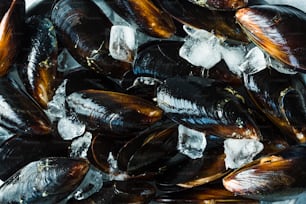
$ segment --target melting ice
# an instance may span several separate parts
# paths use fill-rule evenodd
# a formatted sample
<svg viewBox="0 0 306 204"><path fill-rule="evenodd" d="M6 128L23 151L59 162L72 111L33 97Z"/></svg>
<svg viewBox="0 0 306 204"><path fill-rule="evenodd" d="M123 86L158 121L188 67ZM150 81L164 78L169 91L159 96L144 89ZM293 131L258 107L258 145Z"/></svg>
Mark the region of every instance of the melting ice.
<svg viewBox="0 0 306 204"><path fill-rule="evenodd" d="M241 166L250 162L254 160L253 159L258 153L262 151L264 147L262 143L256 140L250 139L226 139L224 142L224 151L226 155L225 162L226 169L233 169L241 167Z"/></svg>
<svg viewBox="0 0 306 204"><path fill-rule="evenodd" d="M207 142L206 141L205 133L199 132L195 130L191 129L188 128L182 125L179 125L178 130L178 140L177 149L183 154L193 159L201 158L206 147Z"/></svg>
<svg viewBox="0 0 306 204"><path fill-rule="evenodd" d="M71 146L71 150L70 157L79 158L86 158L87 156L87 152L91 144L92 136L93 135L89 132L86 132L84 135L73 140Z"/></svg>

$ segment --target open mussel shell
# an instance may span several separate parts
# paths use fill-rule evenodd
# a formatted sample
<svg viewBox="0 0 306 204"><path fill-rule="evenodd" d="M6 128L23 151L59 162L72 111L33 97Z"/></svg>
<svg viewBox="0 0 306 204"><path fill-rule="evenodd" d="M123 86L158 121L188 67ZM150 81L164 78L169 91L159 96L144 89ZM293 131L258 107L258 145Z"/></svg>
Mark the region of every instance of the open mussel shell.
<svg viewBox="0 0 306 204"><path fill-rule="evenodd" d="M14 87L12 83L8 79L4 78L0 78L0 108L0 126L1 126L15 133L26 134L35 134L39 135L51 133L51 125L49 120L46 115L38 104L37 104L31 99L22 91Z"/></svg>
<svg viewBox="0 0 306 204"><path fill-rule="evenodd" d="M107 0L106 3L119 15L126 20L131 24L137 27L144 32L149 35L154 37L163 38L168 38L172 36L175 32L176 28L172 19L170 15L169 15L164 11L156 4L151 0L144 0L140 1L136 0Z"/></svg>
<svg viewBox="0 0 306 204"><path fill-rule="evenodd" d="M55 85L55 81L57 70L57 60L58 48L57 44L56 33L53 25L49 19L40 17L32 17L27 20L25 31L26 34L23 45L24 49L23 50L21 59L18 63L19 72L20 72L22 80L28 92L43 108L47 108L47 103L51 100L54 93Z"/></svg>
<svg viewBox="0 0 306 204"><path fill-rule="evenodd" d="M5 13L0 13L2 17L0 24L1 29L0 34L0 76L4 76L8 71L10 67L13 63L19 51L19 47L22 38L25 19L25 0L9 0L10 4L7 11ZM2 12L5 7L6 9L8 4L7 1L1 1L1 12Z"/></svg>
<svg viewBox="0 0 306 204"><path fill-rule="evenodd" d="M306 14L302 11L294 7L283 5L256 5L246 8L239 9L236 13L236 17L237 21L243 29L250 39L254 43L274 58L289 66L294 70L306 72L306 61L305 57L306 51L306 41L305 37L306 33Z"/></svg>
<svg viewBox="0 0 306 204"><path fill-rule="evenodd" d="M233 88L221 82L211 79L205 79L197 77L193 77L181 78L176 77L167 79L157 90L157 102L159 107L163 109L166 115L171 119L186 126L187 127L201 131L205 131L209 134L230 138L246 138L259 140L261 136L258 128L243 104L241 103L242 98Z"/></svg>
<svg viewBox="0 0 306 204"><path fill-rule="evenodd" d="M135 96L125 94L116 92L97 90L85 90L83 91L75 92L69 95L66 100L69 108L77 114L80 119L86 124L89 129L107 131L111 133L125 135L131 135L148 127L161 119L163 115L163 111L148 101Z"/></svg>
<svg viewBox="0 0 306 204"><path fill-rule="evenodd" d="M79 159L60 157L51 157L32 162L27 165L18 171L5 181L0 187L0 202L3 203L58 203L67 197L70 193L74 191L81 182L89 169L89 162L83 159Z"/></svg>
<svg viewBox="0 0 306 204"><path fill-rule="evenodd" d="M38 160L45 157L64 157L69 155L69 146L71 142L63 141L51 136L31 135L22 135L20 136L16 135L3 143L0 147L0 179L5 180L15 172L30 162Z"/></svg>
<svg viewBox="0 0 306 204"><path fill-rule="evenodd" d="M208 7L209 9L216 10L236 10L243 7L247 6L248 0L188 0L191 2L197 5L204 7Z"/></svg>
<svg viewBox="0 0 306 204"><path fill-rule="evenodd" d="M293 146L274 154L262 157L236 170L223 178L223 184L226 189L238 195L246 196L252 198L264 200L285 200L297 195L305 191L305 169L306 165L305 160L306 147L304 143L299 145Z"/></svg>
<svg viewBox="0 0 306 204"><path fill-rule="evenodd" d="M84 66L104 75L109 75L117 78L121 78L125 72L131 69L131 65L129 63L121 62L112 58L109 54L108 45L109 47L109 34L112 24L111 22L98 6L91 0L82 0L78 1L70 0L59 0L54 6L52 10L51 19L56 29L59 39L63 45L78 62Z"/></svg>
<svg viewBox="0 0 306 204"><path fill-rule="evenodd" d="M252 75L247 75L244 77L245 85L253 101L266 116L278 127L284 132L286 137L291 137L294 141L303 143L306 142L306 129L305 125L306 117L305 91L304 86L298 75L289 75L280 73L272 69L267 69Z"/></svg>
<svg viewBox="0 0 306 204"><path fill-rule="evenodd" d="M200 203L210 203L223 204L227 203L244 204L257 204L260 202L258 201L241 197L234 194L225 189L223 186L218 183L213 183L215 184L208 184L190 189L170 193L162 194L153 199L153 203L195 203L193 204Z"/></svg>
<svg viewBox="0 0 306 204"><path fill-rule="evenodd" d="M217 35L233 40L238 41L247 42L248 40L246 36L241 29L237 24L234 17L236 12L232 11L213 11L203 7L198 6L186 0L163 0L159 1L161 6L168 12L177 20L184 24L200 29L203 29L209 31L213 31Z"/></svg>
<svg viewBox="0 0 306 204"><path fill-rule="evenodd" d="M223 145L223 139L213 136L207 136L207 145L202 157L197 159L192 159L188 157L184 157L180 162L173 166L169 161L169 166L157 179L158 185L163 186L170 186L176 185L185 188L192 188L198 186L215 181L221 178L229 172L226 168L224 161L225 157Z"/></svg>

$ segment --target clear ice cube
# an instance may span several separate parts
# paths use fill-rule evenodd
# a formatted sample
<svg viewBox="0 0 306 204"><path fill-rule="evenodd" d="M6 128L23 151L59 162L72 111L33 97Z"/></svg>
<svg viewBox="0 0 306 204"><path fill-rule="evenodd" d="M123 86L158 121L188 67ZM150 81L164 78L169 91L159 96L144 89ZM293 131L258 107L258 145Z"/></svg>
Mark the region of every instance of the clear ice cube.
<svg viewBox="0 0 306 204"><path fill-rule="evenodd" d="M179 125L178 130L178 141L177 148L179 152L191 158L192 159L196 159L201 158L206 147L207 142L206 141L205 133L199 132L195 130L191 129L188 128L182 125Z"/></svg>
<svg viewBox="0 0 306 204"><path fill-rule="evenodd" d="M111 56L115 59L128 62L132 62L134 58L135 54L136 46L135 29L129 26L119 25L115 25L111 27L110 35L109 50Z"/></svg>
<svg viewBox="0 0 306 204"><path fill-rule="evenodd" d="M87 132L82 136L77 138L72 141L71 148L70 157L79 158L86 158L87 156L87 152L91 144L92 136L93 135L89 132Z"/></svg>
<svg viewBox="0 0 306 204"><path fill-rule="evenodd" d="M57 126L58 132L62 139L67 140L71 140L84 134L86 128L85 124L81 123L75 116L67 116L69 117L64 117L59 120Z"/></svg>
<svg viewBox="0 0 306 204"><path fill-rule="evenodd" d="M264 147L262 143L256 140L250 139L226 139L224 142L224 151L226 155L225 162L226 169L235 169L241 167L241 166L250 162L254 160L253 159L258 153L262 151Z"/></svg>

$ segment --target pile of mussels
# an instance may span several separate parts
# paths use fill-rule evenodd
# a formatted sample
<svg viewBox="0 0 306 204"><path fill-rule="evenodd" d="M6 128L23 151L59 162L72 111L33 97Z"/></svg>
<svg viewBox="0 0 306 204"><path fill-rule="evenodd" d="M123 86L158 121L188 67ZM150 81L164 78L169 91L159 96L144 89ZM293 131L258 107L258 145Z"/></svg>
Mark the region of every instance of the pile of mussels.
<svg viewBox="0 0 306 204"><path fill-rule="evenodd" d="M35 8L27 10L25 0L10 0L0 2L0 131L0 178L3 182L0 188L0 203L257 203L261 200L271 201L291 199L305 191L306 183L306 133L306 82L304 73L306 69L306 14L294 6L269 4L269 1L241 0L209 0L205 1L187 0L72 0L37 1ZM245 56L243 63L235 65L239 71L234 72L228 67L236 58L228 60L223 58L211 67L200 66L181 57L181 49L190 37L198 31L204 32L220 46L251 50ZM211 60L203 54L214 50L202 48L194 51L203 62ZM73 69L65 58L69 54L78 63ZM261 53L268 63L250 64L255 61ZM232 165L227 151L236 152L239 158L232 158ZM116 15L123 23L116 24L111 15ZM60 105L53 103L56 97L63 97ZM100 8L107 8L113 12L106 16L107 11ZM119 33L111 33L119 25ZM234 160L242 160L238 165Z"/></svg>

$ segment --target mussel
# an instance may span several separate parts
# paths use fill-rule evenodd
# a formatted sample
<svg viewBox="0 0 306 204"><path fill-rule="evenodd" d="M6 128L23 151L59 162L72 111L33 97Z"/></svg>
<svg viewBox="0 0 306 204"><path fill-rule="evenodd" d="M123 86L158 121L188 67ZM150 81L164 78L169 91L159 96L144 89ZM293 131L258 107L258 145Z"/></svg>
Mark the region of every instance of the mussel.
<svg viewBox="0 0 306 204"><path fill-rule="evenodd" d="M247 6L248 0L188 0L191 2L197 5L210 8L210 9L223 10L232 10L239 9L239 8Z"/></svg>
<svg viewBox="0 0 306 204"><path fill-rule="evenodd" d="M27 165L18 171L5 181L0 187L0 203L57 203L63 200L79 186L89 169L89 164L87 160L59 157L51 157L32 162Z"/></svg>
<svg viewBox="0 0 306 204"><path fill-rule="evenodd" d="M69 108L75 112L81 120L82 120L87 124L89 129L107 131L116 134L123 135L131 135L148 127L161 119L163 115L163 111L154 105L147 101L138 97L116 92L97 90L82 90L84 91L75 92L69 95L66 100Z"/></svg>
<svg viewBox="0 0 306 204"><path fill-rule="evenodd" d="M157 102L159 107L163 109L169 118L190 128L207 132L209 134L225 137L240 138L251 138L259 140L261 136L258 128L241 101L242 97L231 87L221 82L211 79L205 79L197 77L190 77L186 78L170 78L164 81L166 82L159 86L157 92Z"/></svg>
<svg viewBox="0 0 306 204"><path fill-rule="evenodd" d="M130 63L121 62L112 58L109 54L108 45L109 47L109 34L112 24L108 18L92 0L82 0L78 1L70 0L59 0L54 6L52 10L51 19L56 29L60 41L69 51L74 58L82 65L104 75L110 75L120 79L125 72L131 69Z"/></svg>
<svg viewBox="0 0 306 204"><path fill-rule="evenodd" d="M306 174L305 169L305 155L306 148L305 144L299 144L301 145L292 146L277 153L262 157L236 170L223 178L223 183L226 189L236 194L252 198L264 200L285 200L293 197L305 191L305 178Z"/></svg>
<svg viewBox="0 0 306 204"><path fill-rule="evenodd" d="M306 41L305 37L306 33L306 14L302 11L294 7L283 5L256 5L245 8L239 9L235 15L238 23L248 36L250 40L274 58L291 67L291 69L305 72L306 68L306 61L305 57L306 51Z"/></svg>
<svg viewBox="0 0 306 204"><path fill-rule="evenodd" d="M131 24L141 29L145 33L154 37L165 38L169 38L175 33L176 29L173 21L170 15L169 15L158 6L158 4L155 4L154 0L144 0L140 1L136 0L107 0L106 3L116 12L125 19Z"/></svg>
<svg viewBox="0 0 306 204"><path fill-rule="evenodd" d="M7 1L1 1L1 9L0 11L4 13L0 13L2 17L0 25L0 76L4 76L6 74L13 63L19 51L19 48L21 41L23 33L23 29L25 20L25 0L10 0L9 8ZM8 9L6 12L3 10L7 8Z"/></svg>
<svg viewBox="0 0 306 204"><path fill-rule="evenodd" d="M48 18L36 17L35 16L28 19L27 21L25 30L26 34L23 45L25 50L21 53L22 57L18 64L20 73L27 90L33 97L43 108L47 108L47 103L51 100L54 93L55 85L55 80L57 73L57 62L58 48L55 29L52 23Z"/></svg>

